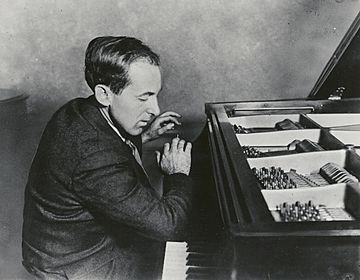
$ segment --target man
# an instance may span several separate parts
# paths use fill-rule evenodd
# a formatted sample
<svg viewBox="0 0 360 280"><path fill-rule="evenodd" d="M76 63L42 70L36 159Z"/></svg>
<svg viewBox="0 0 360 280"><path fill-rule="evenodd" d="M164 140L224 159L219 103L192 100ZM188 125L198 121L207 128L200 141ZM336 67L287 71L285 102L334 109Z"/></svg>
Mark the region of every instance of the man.
<svg viewBox="0 0 360 280"><path fill-rule="evenodd" d="M86 99L78 98L71 101L57 111L47 125L43 134L31 168L25 194L23 234L23 264L35 277L47 279L148 279L154 267L149 267L148 258L165 240L183 238L192 204L192 184L189 176L191 161L191 144L177 138L164 145L163 154L157 153L157 161L164 174L164 188L162 197L152 188L140 159L141 144L158 137L177 124L179 115L173 112L167 112L160 115L157 98L161 87L161 75L158 56L139 40L127 37L99 37L91 41L86 51L85 66L85 78L94 95Z"/></svg>

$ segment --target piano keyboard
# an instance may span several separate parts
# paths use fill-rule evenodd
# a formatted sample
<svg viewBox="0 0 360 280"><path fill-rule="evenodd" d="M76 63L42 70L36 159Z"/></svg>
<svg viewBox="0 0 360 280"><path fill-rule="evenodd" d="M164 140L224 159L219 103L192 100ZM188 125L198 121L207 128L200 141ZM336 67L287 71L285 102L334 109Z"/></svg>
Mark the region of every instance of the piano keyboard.
<svg viewBox="0 0 360 280"><path fill-rule="evenodd" d="M217 279L216 275L222 270L217 263L218 259L218 255L213 251L214 247L200 241L190 245L185 242L167 242L166 245L162 276L161 280L184 280Z"/></svg>

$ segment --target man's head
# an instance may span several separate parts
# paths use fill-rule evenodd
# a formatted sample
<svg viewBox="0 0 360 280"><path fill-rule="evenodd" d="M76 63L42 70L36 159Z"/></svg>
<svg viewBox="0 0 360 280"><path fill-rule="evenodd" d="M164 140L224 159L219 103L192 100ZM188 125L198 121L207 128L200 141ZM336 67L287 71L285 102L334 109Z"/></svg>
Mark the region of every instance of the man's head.
<svg viewBox="0 0 360 280"><path fill-rule="evenodd" d="M107 107L112 118L125 129L125 131L132 135L139 135L152 118L160 113L157 100L157 96L161 88L161 75L159 65L159 57L147 46L137 39L128 37L112 37L99 37L94 39L90 42L86 51L85 64L85 78L89 86L93 91L98 102Z"/></svg>

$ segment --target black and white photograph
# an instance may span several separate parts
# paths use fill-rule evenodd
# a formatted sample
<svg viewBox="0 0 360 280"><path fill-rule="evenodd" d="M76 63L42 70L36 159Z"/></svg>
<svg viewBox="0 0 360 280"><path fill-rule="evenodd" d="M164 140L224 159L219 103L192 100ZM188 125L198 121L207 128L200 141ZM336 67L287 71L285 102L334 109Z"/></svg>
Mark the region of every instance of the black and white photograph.
<svg viewBox="0 0 360 280"><path fill-rule="evenodd" d="M360 280L360 0L93 0L0 0L0 279L9 280L272 280Z"/></svg>

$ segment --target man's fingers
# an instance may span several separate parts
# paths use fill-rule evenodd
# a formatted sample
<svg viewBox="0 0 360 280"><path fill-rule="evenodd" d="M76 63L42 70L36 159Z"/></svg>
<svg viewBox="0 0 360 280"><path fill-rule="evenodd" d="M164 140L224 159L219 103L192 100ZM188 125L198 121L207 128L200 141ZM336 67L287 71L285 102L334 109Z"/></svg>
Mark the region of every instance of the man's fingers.
<svg viewBox="0 0 360 280"><path fill-rule="evenodd" d="M174 128L174 123L170 123L166 125L165 126L160 128L157 132L159 136L170 130L173 130Z"/></svg>
<svg viewBox="0 0 360 280"><path fill-rule="evenodd" d="M161 126L166 125L169 123L174 123L178 125L182 125L181 124L178 119L177 117L171 116L160 116L159 118L158 116L158 121L160 121L160 124Z"/></svg>
<svg viewBox="0 0 360 280"><path fill-rule="evenodd" d="M168 154L170 149L170 144L169 143L165 143L164 146L164 152L162 153L167 154Z"/></svg>
<svg viewBox="0 0 360 280"><path fill-rule="evenodd" d="M181 118L182 116L179 114L175 112L171 111L169 111L162 113L159 117L173 116L177 118Z"/></svg>
<svg viewBox="0 0 360 280"><path fill-rule="evenodd" d="M177 137L176 137L172 139L171 150L172 152L176 151L178 147L178 143L180 139Z"/></svg>
<svg viewBox="0 0 360 280"><path fill-rule="evenodd" d="M185 148L185 153L188 153L186 154L191 155L191 152L192 146L191 142L187 142Z"/></svg>
<svg viewBox="0 0 360 280"><path fill-rule="evenodd" d="M160 165L161 153L159 151L155 151L156 157L156 158L158 165Z"/></svg>
<svg viewBox="0 0 360 280"><path fill-rule="evenodd" d="M178 143L178 149L182 151L184 151L185 140L180 140Z"/></svg>

